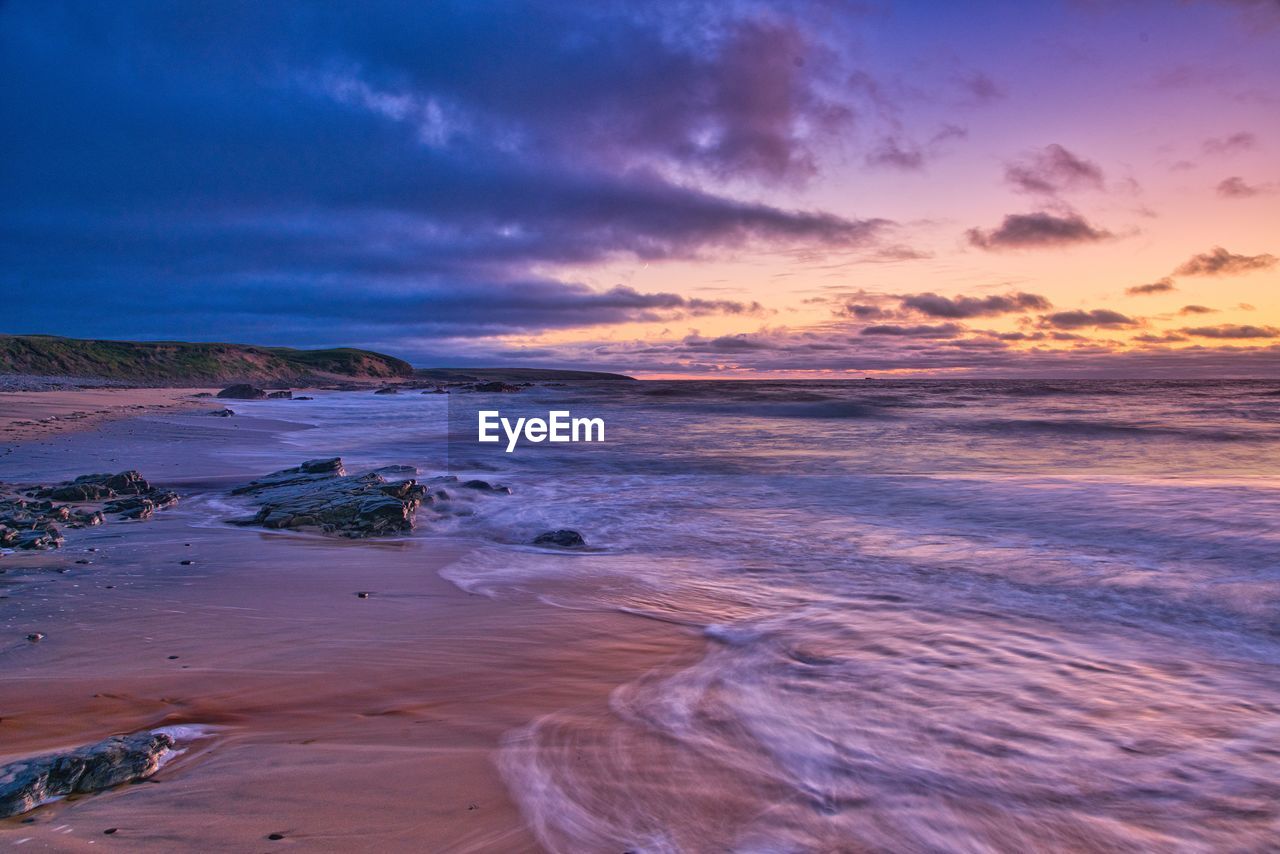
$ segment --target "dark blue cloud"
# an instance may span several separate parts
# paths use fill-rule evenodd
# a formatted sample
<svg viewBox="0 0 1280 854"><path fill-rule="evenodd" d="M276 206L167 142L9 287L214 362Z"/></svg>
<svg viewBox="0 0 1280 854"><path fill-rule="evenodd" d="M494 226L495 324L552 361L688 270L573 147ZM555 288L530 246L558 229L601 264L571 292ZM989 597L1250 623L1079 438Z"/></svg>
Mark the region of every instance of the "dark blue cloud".
<svg viewBox="0 0 1280 854"><path fill-rule="evenodd" d="M340 343L403 317L406 333L486 334L719 311L750 311L750 306L617 290L600 293L546 276L546 266L591 264L617 258L691 257L744 244L835 248L868 243L886 223L781 208L728 195L722 187L803 182L814 173L820 143L852 122L855 113L832 77L840 63L821 61L827 47L795 17L744 3L710 9L674 1L647 5L510 2L496 4L379 2L357 4L259 3L89 5L15 1L0 7L0 117L7 130L0 138L0 286L8 299L6 330L174 337L229 337L266 331L283 343ZM292 311L293 329L281 330L278 314Z"/></svg>

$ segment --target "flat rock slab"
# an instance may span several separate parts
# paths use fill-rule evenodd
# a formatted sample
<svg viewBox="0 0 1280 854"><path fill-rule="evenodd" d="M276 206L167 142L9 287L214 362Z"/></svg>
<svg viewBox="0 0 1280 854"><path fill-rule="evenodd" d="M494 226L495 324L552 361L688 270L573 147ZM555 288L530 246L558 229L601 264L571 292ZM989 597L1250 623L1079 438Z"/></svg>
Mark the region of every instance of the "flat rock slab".
<svg viewBox="0 0 1280 854"><path fill-rule="evenodd" d="M416 511L422 504L433 500L426 488L413 479L389 481L376 471L360 475L348 475L340 458L308 460L296 467L278 471L233 490L231 494L251 496L261 506L253 517L228 520L231 524L259 526L276 529L316 529L326 533L355 538L402 533L414 528Z"/></svg>
<svg viewBox="0 0 1280 854"><path fill-rule="evenodd" d="M111 737L95 744L60 753L52 753L13 762L0 769L0 819L27 812L51 800L75 794L87 794L149 777L157 771L177 745L172 735L159 731L147 731L128 735Z"/></svg>

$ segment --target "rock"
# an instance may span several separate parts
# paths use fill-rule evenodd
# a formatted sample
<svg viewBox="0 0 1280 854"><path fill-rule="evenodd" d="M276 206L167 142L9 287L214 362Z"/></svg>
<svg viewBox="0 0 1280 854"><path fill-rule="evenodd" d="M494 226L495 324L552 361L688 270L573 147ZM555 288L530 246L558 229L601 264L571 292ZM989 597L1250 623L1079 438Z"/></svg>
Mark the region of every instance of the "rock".
<svg viewBox="0 0 1280 854"><path fill-rule="evenodd" d="M511 494L511 488L504 486L493 485L486 481L482 480L469 480L460 484L461 488L478 491L502 494Z"/></svg>
<svg viewBox="0 0 1280 854"><path fill-rule="evenodd" d="M520 391L520 387L497 381L492 382L478 383L471 389L475 392L488 393L512 393Z"/></svg>
<svg viewBox="0 0 1280 854"><path fill-rule="evenodd" d="M267 399L292 399L293 395L292 391L288 390L280 390L282 391L277 391L267 394Z"/></svg>
<svg viewBox="0 0 1280 854"><path fill-rule="evenodd" d="M292 398L293 400L302 401L309 401L315 399L309 396L300 396Z"/></svg>
<svg viewBox="0 0 1280 854"><path fill-rule="evenodd" d="M384 395L399 394L399 388L392 386L378 388L373 394Z"/></svg>
<svg viewBox="0 0 1280 854"><path fill-rule="evenodd" d="M55 486L40 486L29 488L25 495L39 500L28 500L17 497L0 497L0 546L29 549L57 548L63 540L57 524L64 523L73 529L101 525L105 520L104 511L54 504L52 499L75 502L104 501L105 512L119 514L126 518L149 518L156 510L175 505L180 497L174 492L154 487L136 471L129 470L115 474L89 474Z"/></svg>
<svg viewBox="0 0 1280 854"><path fill-rule="evenodd" d="M37 643L45 638L47 636L43 633L39 632L29 633L26 637L27 641L34 643Z"/></svg>
<svg viewBox="0 0 1280 854"><path fill-rule="evenodd" d="M200 392L191 396L197 398L211 398L215 395L209 392Z"/></svg>
<svg viewBox="0 0 1280 854"><path fill-rule="evenodd" d="M232 490L233 494L252 496L260 505L258 512L250 518L227 520L233 524L254 525L277 529L318 529L323 532L356 538L400 533L411 529L415 523L414 516L426 494L426 487L411 479L389 482L375 471L356 476L346 474L340 458L308 461L297 467L280 471Z"/></svg>
<svg viewBox="0 0 1280 854"><path fill-rule="evenodd" d="M76 794L87 794L149 777L156 772L175 746L173 737L161 731L146 731L125 736L115 736L95 744L62 753L54 753L16 761L0 768L0 819L28 812L51 799Z"/></svg>
<svg viewBox="0 0 1280 854"><path fill-rule="evenodd" d="M87 511L77 510L74 514L71 523L71 527L77 528L84 527L91 527L103 524L105 517L101 511Z"/></svg>
<svg viewBox="0 0 1280 854"><path fill-rule="evenodd" d="M533 545L552 546L562 548L577 548L586 546L585 540L579 532L568 529L561 529L542 533L533 539Z"/></svg>
<svg viewBox="0 0 1280 854"><path fill-rule="evenodd" d="M120 495L140 495L148 492L153 488L135 469L116 474L105 473L83 475L71 481L52 487L48 487L37 490L37 497L61 501L82 502L114 498Z"/></svg>
<svg viewBox="0 0 1280 854"><path fill-rule="evenodd" d="M179 499L175 492L164 490L154 490L146 496L135 496L107 502L104 506L104 511L108 513L117 513L126 519L143 519L150 518L156 510L163 509L177 503Z"/></svg>
<svg viewBox="0 0 1280 854"><path fill-rule="evenodd" d="M358 599L367 599L370 597L371 593L367 591L359 591L355 594Z"/></svg>
<svg viewBox="0 0 1280 854"><path fill-rule="evenodd" d="M249 384L236 384L223 389L215 397L225 399L241 399L248 400L263 399L268 395L265 391Z"/></svg>
<svg viewBox="0 0 1280 854"><path fill-rule="evenodd" d="M194 564L194 561L189 559L185 559L178 562L183 566L189 566Z"/></svg>
<svg viewBox="0 0 1280 854"><path fill-rule="evenodd" d="M208 413L210 416L219 417L232 417L236 414L233 409L224 408L223 409L215 410Z"/></svg>
<svg viewBox="0 0 1280 854"><path fill-rule="evenodd" d="M418 472L417 467L410 465L387 465L371 471L389 479L398 479L413 478L417 476Z"/></svg>

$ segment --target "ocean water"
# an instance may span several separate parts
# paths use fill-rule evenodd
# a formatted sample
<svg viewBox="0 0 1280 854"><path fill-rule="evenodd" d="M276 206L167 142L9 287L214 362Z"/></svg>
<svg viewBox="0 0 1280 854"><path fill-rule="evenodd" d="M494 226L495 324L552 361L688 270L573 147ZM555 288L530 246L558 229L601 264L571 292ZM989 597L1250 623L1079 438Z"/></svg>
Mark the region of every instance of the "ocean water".
<svg viewBox="0 0 1280 854"><path fill-rule="evenodd" d="M564 709L509 734L497 762L513 794L545 846L556 851L1265 851L1280 843L1280 382L847 381L843 382L655 382L533 388L514 395L328 394L310 402L268 401L237 406L243 413L309 421L316 428L289 433L286 448L228 448L240 467L340 453L354 468L402 462L512 486L514 495L475 499L468 515L436 519L424 510L416 536L465 537L475 547L445 575L466 590L490 596L538 595L551 607L617 609L686 626L708 638L707 653L618 687L607 710ZM514 454L474 442L477 408L499 408L507 418L561 409L606 421L606 442L597 445L521 445ZM527 545L539 531L568 527L584 533L589 550L560 554Z"/></svg>

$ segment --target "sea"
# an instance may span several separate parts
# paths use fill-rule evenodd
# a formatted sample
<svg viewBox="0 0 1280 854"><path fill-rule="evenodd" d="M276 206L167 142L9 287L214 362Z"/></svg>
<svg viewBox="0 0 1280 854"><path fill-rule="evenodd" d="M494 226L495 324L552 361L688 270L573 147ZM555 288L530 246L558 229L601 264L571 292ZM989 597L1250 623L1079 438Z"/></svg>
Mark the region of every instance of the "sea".
<svg viewBox="0 0 1280 854"><path fill-rule="evenodd" d="M565 708L509 733L495 761L527 821L550 851L668 851L1275 851L1280 844L1280 381L813 380L608 382L538 385L510 394L321 392L311 401L236 402L237 413L306 425L269 447L226 446L238 466L266 470L312 457L342 455L351 471L398 463L511 488L458 516L421 511L415 537L449 537L472 547L443 574L476 596L541 598L547 608L606 609L671 623L704 639L703 651L615 688L606 715ZM478 444L477 411L515 419L560 410L606 422L602 443ZM559 528L581 532L584 549L548 549L531 544L538 533Z"/></svg>

